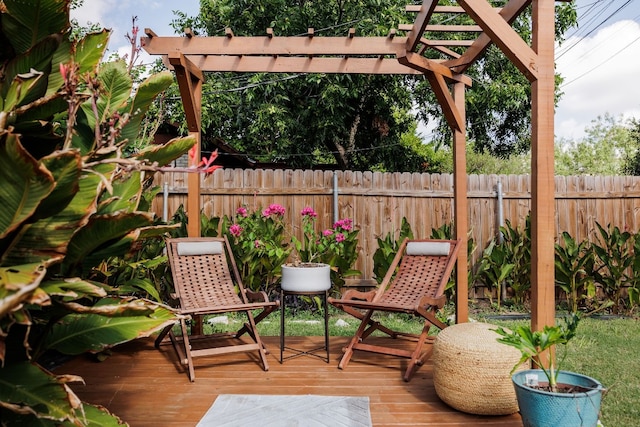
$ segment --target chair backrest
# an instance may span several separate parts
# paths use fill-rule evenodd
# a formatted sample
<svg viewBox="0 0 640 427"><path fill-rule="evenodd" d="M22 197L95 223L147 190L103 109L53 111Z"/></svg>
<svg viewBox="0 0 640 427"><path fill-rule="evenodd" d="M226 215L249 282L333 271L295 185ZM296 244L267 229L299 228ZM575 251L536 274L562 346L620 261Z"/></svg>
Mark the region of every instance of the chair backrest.
<svg viewBox="0 0 640 427"><path fill-rule="evenodd" d="M390 268L381 285L380 294L376 296L381 302L407 307L413 307L419 299L425 297L438 298L443 295L456 261L460 240L410 240L406 239L401 246Z"/></svg>
<svg viewBox="0 0 640 427"><path fill-rule="evenodd" d="M246 303L243 292L238 293L236 286L242 289L242 284L239 279L228 241L224 238L170 238L166 240L168 257L172 273L175 291L183 310L188 310L214 308L241 304ZM233 268L233 276L229 266L230 260Z"/></svg>

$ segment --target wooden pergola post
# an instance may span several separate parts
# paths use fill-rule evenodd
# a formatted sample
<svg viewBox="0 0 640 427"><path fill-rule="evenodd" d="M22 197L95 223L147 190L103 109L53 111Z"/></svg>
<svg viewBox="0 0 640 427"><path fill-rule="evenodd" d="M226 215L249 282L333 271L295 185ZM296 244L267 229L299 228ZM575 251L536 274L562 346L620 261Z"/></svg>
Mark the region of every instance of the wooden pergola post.
<svg viewBox="0 0 640 427"><path fill-rule="evenodd" d="M194 137L196 141L193 151L193 157L189 158L190 166L196 166L201 160L201 119L202 87L204 80L204 75L200 69L181 53L171 52L168 56L169 63L173 66L183 103L189 135ZM200 200L201 180L200 174L192 173L187 178L188 189L187 204L187 213L189 220L187 230L189 237L200 237L200 218L201 204Z"/></svg>
<svg viewBox="0 0 640 427"><path fill-rule="evenodd" d="M554 168L554 105L555 83L554 63L555 23L554 0L534 0L532 13L533 29L533 49L537 54L538 78L532 82L532 178L531 220L532 260L531 294L532 314L532 328L539 331L546 325L553 325L555 321L554 245L555 233L555 191Z"/></svg>

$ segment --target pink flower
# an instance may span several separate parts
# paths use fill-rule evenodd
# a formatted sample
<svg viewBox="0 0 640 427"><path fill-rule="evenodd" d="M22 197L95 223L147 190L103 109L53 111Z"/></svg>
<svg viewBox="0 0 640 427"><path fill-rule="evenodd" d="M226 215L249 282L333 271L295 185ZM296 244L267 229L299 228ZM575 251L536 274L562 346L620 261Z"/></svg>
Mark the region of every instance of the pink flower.
<svg viewBox="0 0 640 427"><path fill-rule="evenodd" d="M308 207L303 208L301 212L301 214L302 216L317 217L317 213L311 207L307 206Z"/></svg>
<svg viewBox="0 0 640 427"><path fill-rule="evenodd" d="M244 207L240 207L236 209L236 214L239 215L243 217L247 217L248 215L247 209Z"/></svg>
<svg viewBox="0 0 640 427"><path fill-rule="evenodd" d="M234 224L230 226L229 230L232 235L238 238L243 230L241 226L237 224Z"/></svg>
<svg viewBox="0 0 640 427"><path fill-rule="evenodd" d="M323 231L323 236L327 237L328 236L332 235L333 234L333 230L331 229L327 229Z"/></svg>
<svg viewBox="0 0 640 427"><path fill-rule="evenodd" d="M270 206L262 211L262 215L266 217L272 215L276 215L283 216L285 213L285 209L282 205L276 204L271 204Z"/></svg>
<svg viewBox="0 0 640 427"><path fill-rule="evenodd" d="M345 237L343 233L337 233L335 237L336 242L339 243L343 242L345 239Z"/></svg>
<svg viewBox="0 0 640 427"><path fill-rule="evenodd" d="M334 225L334 228L341 228L342 230L349 231L352 229L352 220L348 218L346 218L336 222Z"/></svg>
<svg viewBox="0 0 640 427"><path fill-rule="evenodd" d="M255 240L254 242L254 246L256 249L260 248L261 245L262 247L262 242L259 240Z"/></svg>

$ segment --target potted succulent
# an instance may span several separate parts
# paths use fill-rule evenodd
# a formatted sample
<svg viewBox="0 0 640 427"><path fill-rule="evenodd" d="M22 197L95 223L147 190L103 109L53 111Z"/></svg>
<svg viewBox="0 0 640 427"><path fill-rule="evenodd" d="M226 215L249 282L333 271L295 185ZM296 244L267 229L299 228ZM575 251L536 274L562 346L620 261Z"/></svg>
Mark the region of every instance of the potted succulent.
<svg viewBox="0 0 640 427"><path fill-rule="evenodd" d="M292 236L293 245L295 249L294 262L282 265L282 279L281 286L284 291L313 292L325 291L331 288L332 283L341 280L343 276L358 274L357 271L349 270L357 255L356 251L358 231L353 229L352 221L348 219L338 220L332 228L318 233L315 229L315 220L318 214L310 207L306 207L301 211L302 219L303 236L301 241Z"/></svg>
<svg viewBox="0 0 640 427"><path fill-rule="evenodd" d="M575 335L579 319L575 313L556 325L544 327L542 331L532 331L530 326L520 326L511 331L507 331L501 327L494 330L501 336L498 341L516 348L521 351L522 356L519 362L514 366L514 370L526 361L533 361L539 368L511 373L521 416L525 427L566 426L597 427L601 401L604 388L600 382L587 376L560 369L566 357L566 345ZM563 351L558 362L552 357L546 357L548 352L555 346L562 346Z"/></svg>

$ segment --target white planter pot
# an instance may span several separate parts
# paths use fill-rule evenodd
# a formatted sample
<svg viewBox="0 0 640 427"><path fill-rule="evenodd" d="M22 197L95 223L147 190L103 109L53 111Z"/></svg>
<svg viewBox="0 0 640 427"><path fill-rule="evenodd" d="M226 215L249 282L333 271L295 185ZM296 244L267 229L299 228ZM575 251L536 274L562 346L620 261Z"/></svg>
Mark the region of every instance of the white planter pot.
<svg viewBox="0 0 640 427"><path fill-rule="evenodd" d="M331 286L330 271L330 267L328 264L316 263L302 263L297 265L289 264L282 265L282 276L281 287L284 291L297 292L319 292L328 290Z"/></svg>

